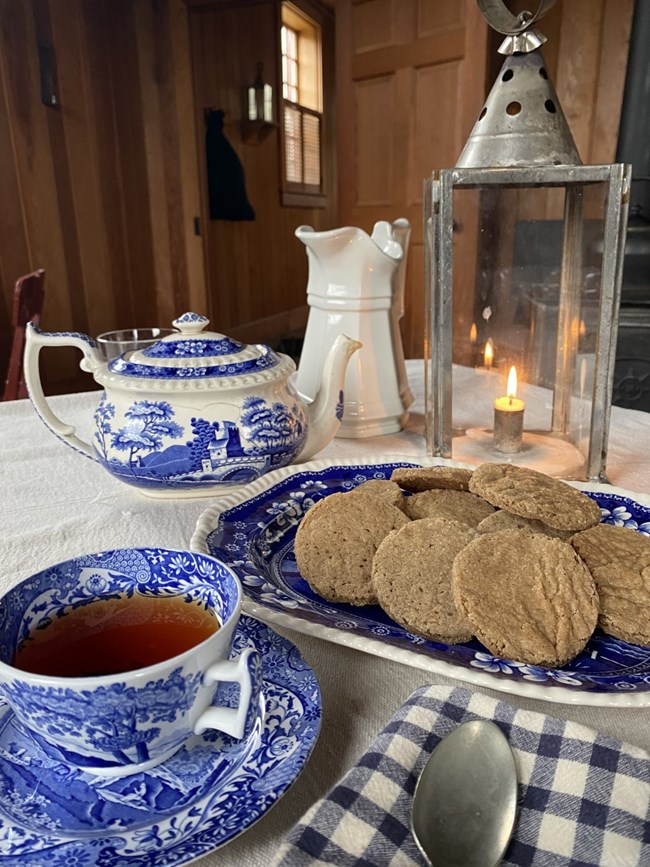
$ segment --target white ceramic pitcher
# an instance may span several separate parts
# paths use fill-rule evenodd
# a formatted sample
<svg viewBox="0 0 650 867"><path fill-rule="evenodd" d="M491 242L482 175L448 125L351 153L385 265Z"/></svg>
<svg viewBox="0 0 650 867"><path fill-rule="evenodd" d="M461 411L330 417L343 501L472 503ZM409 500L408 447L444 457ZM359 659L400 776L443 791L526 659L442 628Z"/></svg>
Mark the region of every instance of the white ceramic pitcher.
<svg viewBox="0 0 650 867"><path fill-rule="evenodd" d="M361 342L362 346L348 366L345 379L343 420L336 436L358 438L398 432L405 424L413 397L408 385L399 322L403 314L404 279L411 226L405 218L394 222L378 221L371 235L357 227L344 227L317 233L311 226L299 226L295 233L307 248L309 267L307 294L310 311L296 381L297 390L307 400L317 393L327 348L338 334L344 333Z"/></svg>

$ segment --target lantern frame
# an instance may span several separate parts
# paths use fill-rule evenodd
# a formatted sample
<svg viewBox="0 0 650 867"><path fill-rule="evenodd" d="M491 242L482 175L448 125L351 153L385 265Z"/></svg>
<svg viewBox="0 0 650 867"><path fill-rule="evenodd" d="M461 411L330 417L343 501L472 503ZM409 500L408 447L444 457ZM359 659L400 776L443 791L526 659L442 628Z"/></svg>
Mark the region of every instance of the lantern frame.
<svg viewBox="0 0 650 867"><path fill-rule="evenodd" d="M426 323L425 328L425 422L427 454L432 457L455 458L453 443L453 365L454 189L561 188L565 189L562 251L560 265L557 350L552 393L551 427L547 435L571 442L571 407L577 348L574 325L575 313L580 301L582 266L583 195L586 188L595 184L606 185L606 198L602 216L603 234L598 314L595 344L588 442L575 445L583 456L583 461L570 478L606 481L606 460L618 326L618 321L631 173L631 166L619 163L608 165L539 165L504 167L458 167L439 170L425 180L424 205Z"/></svg>

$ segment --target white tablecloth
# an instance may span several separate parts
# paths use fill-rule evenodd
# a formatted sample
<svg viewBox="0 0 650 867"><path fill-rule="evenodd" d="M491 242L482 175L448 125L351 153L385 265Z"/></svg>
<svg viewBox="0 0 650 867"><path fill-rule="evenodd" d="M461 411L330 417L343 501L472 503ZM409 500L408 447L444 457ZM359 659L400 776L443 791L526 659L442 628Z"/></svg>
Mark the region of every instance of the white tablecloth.
<svg viewBox="0 0 650 867"><path fill-rule="evenodd" d="M208 499L158 500L142 496L134 489L112 478L104 469L65 446L46 429L27 400L0 404L0 530L0 592L44 566L86 552L132 545L188 547L198 517L213 501ZM414 689L428 683L450 684L449 680L420 670L294 632L281 630L293 640L314 670L322 689L323 719L321 734L306 768L279 803L255 825L226 846L200 860L201 867L267 867L282 837L314 801L324 795L344 774ZM607 472L610 484L636 492L650 492L650 414L613 408L612 412ZM599 708L549 703L481 690L524 708L573 720L650 751L650 709ZM360 440L335 439L318 458L376 458L384 455L423 456L423 362L407 362L410 384L417 397L406 429L401 434ZM75 424L89 440L97 392L51 398L51 405L63 420Z"/></svg>

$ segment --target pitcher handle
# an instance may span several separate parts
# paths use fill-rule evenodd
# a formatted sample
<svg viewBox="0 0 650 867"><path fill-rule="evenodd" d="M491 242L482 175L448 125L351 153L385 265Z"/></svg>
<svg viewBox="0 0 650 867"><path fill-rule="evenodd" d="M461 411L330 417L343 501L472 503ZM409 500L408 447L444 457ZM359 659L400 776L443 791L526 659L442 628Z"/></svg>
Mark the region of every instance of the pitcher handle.
<svg viewBox="0 0 650 867"><path fill-rule="evenodd" d="M81 333L63 332L42 332L32 321L26 325L26 337L23 363L25 380L29 395L38 414L50 430L65 443L86 456L98 460L92 445L76 436L76 428L60 420L49 407L44 394L40 377L39 362L40 352L44 345L59 346L73 346L81 350L84 356L80 366L87 372L91 371L104 361L93 339Z"/></svg>

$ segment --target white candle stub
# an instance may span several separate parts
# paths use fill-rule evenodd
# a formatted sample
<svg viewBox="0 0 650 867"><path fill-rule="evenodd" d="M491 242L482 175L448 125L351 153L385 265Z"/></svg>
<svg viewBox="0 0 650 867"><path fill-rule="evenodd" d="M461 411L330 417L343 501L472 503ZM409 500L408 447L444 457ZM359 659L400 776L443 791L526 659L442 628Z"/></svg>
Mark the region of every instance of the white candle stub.
<svg viewBox="0 0 650 867"><path fill-rule="evenodd" d="M522 448L523 430L523 420L525 405L523 400L516 398L517 380L515 366L510 369L508 380L506 396L501 397L496 399L494 405L494 447L501 452L511 454L519 452Z"/></svg>

